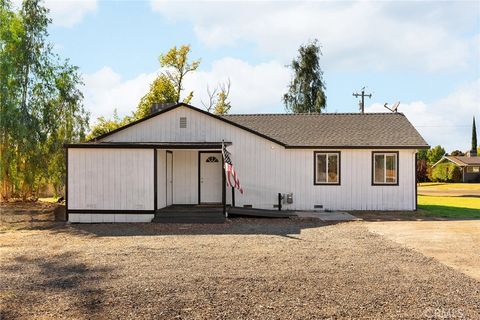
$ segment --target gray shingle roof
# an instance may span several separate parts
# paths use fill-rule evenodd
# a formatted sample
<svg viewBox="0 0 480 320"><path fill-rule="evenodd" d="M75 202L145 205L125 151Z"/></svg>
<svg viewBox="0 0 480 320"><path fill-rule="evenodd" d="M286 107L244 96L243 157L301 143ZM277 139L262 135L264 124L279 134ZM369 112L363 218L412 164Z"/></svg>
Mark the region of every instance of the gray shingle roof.
<svg viewBox="0 0 480 320"><path fill-rule="evenodd" d="M445 156L444 158L449 160L461 166L467 166L480 165L480 157L476 156L471 157L467 156Z"/></svg>
<svg viewBox="0 0 480 320"><path fill-rule="evenodd" d="M414 147L423 148L428 147L427 143L402 113L325 113L323 114L242 114L221 116L225 119L255 131L278 141L290 147L405 147Z"/></svg>

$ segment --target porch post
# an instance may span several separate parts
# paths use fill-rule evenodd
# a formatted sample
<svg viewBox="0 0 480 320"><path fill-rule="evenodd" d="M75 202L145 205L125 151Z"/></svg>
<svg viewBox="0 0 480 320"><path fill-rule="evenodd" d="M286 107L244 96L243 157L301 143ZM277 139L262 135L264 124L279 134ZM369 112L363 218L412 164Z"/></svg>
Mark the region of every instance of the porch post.
<svg viewBox="0 0 480 320"><path fill-rule="evenodd" d="M226 176L225 167L223 164L225 163L223 157L223 153L222 156L222 173L223 171L222 180L222 199L223 209L223 213L225 217L228 217L228 214L226 208Z"/></svg>

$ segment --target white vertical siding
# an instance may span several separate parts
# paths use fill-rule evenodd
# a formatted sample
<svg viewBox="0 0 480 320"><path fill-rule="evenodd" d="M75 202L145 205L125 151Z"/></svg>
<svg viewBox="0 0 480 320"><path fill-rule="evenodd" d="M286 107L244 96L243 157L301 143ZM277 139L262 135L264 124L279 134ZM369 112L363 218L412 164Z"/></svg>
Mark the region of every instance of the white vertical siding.
<svg viewBox="0 0 480 320"><path fill-rule="evenodd" d="M313 152L320 150L300 149L286 149L279 145L256 135L196 111L184 107L180 107L135 125L104 138L103 141L129 142L216 142L224 140L234 143L229 147L232 153L233 161L245 191L243 195L236 191L236 206L250 204L255 207L270 209L277 203L277 193L294 192L294 204L285 205L285 209L300 210L312 210L315 205L323 205L324 209L341 210L413 210L415 206L415 169L414 158L415 150L399 150L399 186L372 186L372 151L383 151L367 149L347 149L335 150L341 152L341 186L314 186L313 181L314 160ZM198 151L174 150L174 180L173 185L174 203L194 204L198 202ZM78 163L72 164L80 167L88 164L83 154L78 156ZM187 117L187 128L179 128L179 117ZM126 179L119 169L113 179ZM83 200L81 191L78 201L88 204L90 199ZM230 202L230 190L227 190L227 201ZM132 152L141 152L137 148ZM132 197L129 201L135 201Z"/></svg>
<svg viewBox="0 0 480 320"><path fill-rule="evenodd" d="M198 204L198 151L194 150L173 150L173 204Z"/></svg>
<svg viewBox="0 0 480 320"><path fill-rule="evenodd" d="M68 209L131 210L153 210L154 183L153 162L153 149L104 149L94 148L90 149L80 148L69 148L68 153Z"/></svg>

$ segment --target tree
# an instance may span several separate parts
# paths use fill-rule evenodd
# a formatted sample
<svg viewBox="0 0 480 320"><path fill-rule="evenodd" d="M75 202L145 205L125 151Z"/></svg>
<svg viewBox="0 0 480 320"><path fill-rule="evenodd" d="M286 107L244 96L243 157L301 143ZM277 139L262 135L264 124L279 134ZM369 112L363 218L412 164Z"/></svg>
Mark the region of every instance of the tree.
<svg viewBox="0 0 480 320"><path fill-rule="evenodd" d="M63 187L64 167L64 156L63 143L75 142L83 139L88 125L88 115L85 111L82 104L83 95L78 88L82 83L76 67L70 65L68 61L62 61L52 50L52 45L47 42L48 34L47 29L51 21L48 17L48 10L39 4L38 0L24 1L19 11L15 13L9 0L0 0L0 64L0 149L1 155L0 163L1 195L4 200L16 195L25 198L36 195L40 187L47 183L53 184L59 193Z"/></svg>
<svg viewBox="0 0 480 320"><path fill-rule="evenodd" d="M294 72L293 77L288 87L288 92L282 97L287 111L295 113L320 113L326 106L325 84L323 80L323 71L321 70L320 63L321 50L316 39L307 44L299 47L299 55L292 62L289 66Z"/></svg>
<svg viewBox="0 0 480 320"><path fill-rule="evenodd" d="M445 154L446 153L444 149L439 145L435 147L428 150L427 155L427 161L429 165L432 165L439 161Z"/></svg>
<svg viewBox="0 0 480 320"><path fill-rule="evenodd" d="M208 103L201 102L205 108L209 112L213 112L214 114L221 115L227 114L231 108L231 103L228 99L230 93L230 89L231 85L230 78L224 83L219 83L212 92L207 85L207 92L209 99Z"/></svg>
<svg viewBox="0 0 480 320"><path fill-rule="evenodd" d="M189 61L188 56L191 50L190 45L182 45L179 49L175 46L169 50L166 54L160 54L159 60L161 67L167 68L164 73L167 78L172 82L175 88L176 92L176 103L180 102L181 91L183 90L183 81L185 77L188 73L196 70L200 64L200 60ZM193 96L193 92L189 92L191 93L187 97L189 102L192 96Z"/></svg>
<svg viewBox="0 0 480 320"><path fill-rule="evenodd" d="M473 117L472 132L472 144L471 149L472 151L476 151L477 149L477 136L476 132L475 117Z"/></svg>
<svg viewBox="0 0 480 320"><path fill-rule="evenodd" d="M152 104L157 103L178 103L180 100L180 95L183 89L183 82L187 74L197 69L201 60L191 61L188 60L188 55L190 51L190 46L184 45L179 48L175 47L171 48L167 53L159 55L160 66L167 69L159 74L150 85L149 91L142 97L136 109L131 115L120 118L115 110L113 118L107 119L104 117L99 117L96 122L92 127L88 137L90 139L113 130L130 122L144 118L150 114ZM193 97L193 90L183 100L184 103L189 103Z"/></svg>
<svg viewBox="0 0 480 320"><path fill-rule="evenodd" d="M91 130L87 137L87 140L90 140L94 138L112 131L116 129L133 121L132 118L127 116L122 119L118 116L117 109L114 109L112 118L106 118L102 116L97 118L97 122L91 127Z"/></svg>
<svg viewBox="0 0 480 320"><path fill-rule="evenodd" d="M426 162L427 158L427 154L428 150L426 149L422 149L418 151L417 156L417 160L425 160Z"/></svg>
<svg viewBox="0 0 480 320"><path fill-rule="evenodd" d="M418 182L427 182L428 180L428 168L427 163L425 159L417 159L416 173L417 181Z"/></svg>
<svg viewBox="0 0 480 320"><path fill-rule="evenodd" d="M136 111L134 113L134 119L140 119L148 115L150 112L151 107L153 103L165 103L178 101L177 91L173 83L169 79L165 74L161 74L151 83L149 92L142 97Z"/></svg>

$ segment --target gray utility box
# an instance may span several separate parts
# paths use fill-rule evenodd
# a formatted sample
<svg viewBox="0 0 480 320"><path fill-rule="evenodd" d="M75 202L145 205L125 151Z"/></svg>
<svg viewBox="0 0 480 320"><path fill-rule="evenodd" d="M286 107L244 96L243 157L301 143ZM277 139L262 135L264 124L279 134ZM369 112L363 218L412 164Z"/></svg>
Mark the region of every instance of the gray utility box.
<svg viewBox="0 0 480 320"><path fill-rule="evenodd" d="M292 204L293 202L293 193L287 193L283 195L284 202L288 204Z"/></svg>

